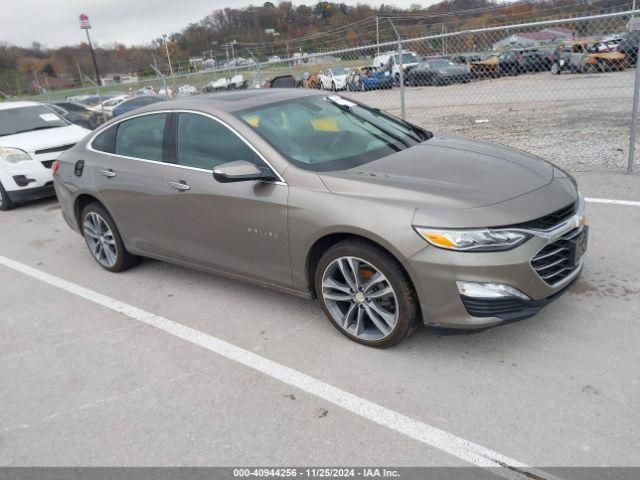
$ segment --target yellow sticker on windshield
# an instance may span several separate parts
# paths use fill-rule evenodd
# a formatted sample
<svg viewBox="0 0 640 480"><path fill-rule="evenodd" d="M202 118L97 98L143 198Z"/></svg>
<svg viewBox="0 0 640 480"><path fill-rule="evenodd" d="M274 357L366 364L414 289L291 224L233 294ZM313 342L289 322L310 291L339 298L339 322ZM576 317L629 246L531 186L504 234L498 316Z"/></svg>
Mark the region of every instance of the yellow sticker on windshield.
<svg viewBox="0 0 640 480"><path fill-rule="evenodd" d="M260 116L258 115L244 119L250 125L255 128L258 128L260 123Z"/></svg>
<svg viewBox="0 0 640 480"><path fill-rule="evenodd" d="M332 132L338 131L338 126L337 122L329 118L319 118L317 119L312 119L311 124L314 130L319 131L334 131Z"/></svg>

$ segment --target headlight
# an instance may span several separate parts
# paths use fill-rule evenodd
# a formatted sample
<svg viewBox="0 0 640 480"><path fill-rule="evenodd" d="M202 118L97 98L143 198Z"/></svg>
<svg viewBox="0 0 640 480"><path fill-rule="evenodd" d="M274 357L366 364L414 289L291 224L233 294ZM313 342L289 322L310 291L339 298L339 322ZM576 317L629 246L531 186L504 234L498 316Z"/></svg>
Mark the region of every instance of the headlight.
<svg viewBox="0 0 640 480"><path fill-rule="evenodd" d="M432 245L440 248L459 251L500 251L512 249L529 239L532 235L528 233L514 230L494 230L488 229L466 230L443 230L420 227L414 227L418 234L426 240Z"/></svg>
<svg viewBox="0 0 640 480"><path fill-rule="evenodd" d="M25 151L15 148L4 147L0 147L0 157L4 158L6 162L15 164L22 161L28 161L33 159Z"/></svg>

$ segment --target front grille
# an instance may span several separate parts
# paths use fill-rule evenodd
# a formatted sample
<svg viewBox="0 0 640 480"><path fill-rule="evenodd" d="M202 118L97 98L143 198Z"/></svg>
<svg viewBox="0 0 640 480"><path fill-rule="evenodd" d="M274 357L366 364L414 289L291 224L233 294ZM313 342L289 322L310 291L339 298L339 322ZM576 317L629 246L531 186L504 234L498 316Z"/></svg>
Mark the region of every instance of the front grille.
<svg viewBox="0 0 640 480"><path fill-rule="evenodd" d="M67 150L73 147L75 145L73 144L69 144L65 145L54 147L38 150L35 151L36 156L37 155L60 152Z"/></svg>
<svg viewBox="0 0 640 480"><path fill-rule="evenodd" d="M48 169L51 169L53 164L55 160L46 160L48 161L43 161L41 162L44 167Z"/></svg>
<svg viewBox="0 0 640 480"><path fill-rule="evenodd" d="M542 217L526 222L514 225L510 225L511 228L517 228L541 230L547 230L558 225L575 214L577 210L577 204L574 202L560 209Z"/></svg>
<svg viewBox="0 0 640 480"><path fill-rule="evenodd" d="M547 284L552 285L556 284L571 275L579 266L582 255L586 249L587 235L587 227L579 227L564 235L554 242L547 245L534 256L531 261L531 265L537 273Z"/></svg>

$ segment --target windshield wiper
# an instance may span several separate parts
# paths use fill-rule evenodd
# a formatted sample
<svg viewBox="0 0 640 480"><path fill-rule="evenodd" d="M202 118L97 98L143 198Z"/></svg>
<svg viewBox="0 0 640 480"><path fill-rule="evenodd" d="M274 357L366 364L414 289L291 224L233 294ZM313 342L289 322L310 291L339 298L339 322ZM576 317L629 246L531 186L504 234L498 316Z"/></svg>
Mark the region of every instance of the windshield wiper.
<svg viewBox="0 0 640 480"><path fill-rule="evenodd" d="M431 133L413 125L405 120L397 118L393 118L393 120L397 121L409 129L416 135L414 136L410 136L419 143L428 140L433 136ZM388 116L387 114L378 108L372 108L371 110L383 116Z"/></svg>
<svg viewBox="0 0 640 480"><path fill-rule="evenodd" d="M53 128L58 128L62 126L60 125L49 125L45 126L40 126L29 129L23 130L18 131L5 134L3 136L9 135L13 135L23 133L40 130L48 129Z"/></svg>
<svg viewBox="0 0 640 480"><path fill-rule="evenodd" d="M332 99L327 97L327 101L336 105L339 109L345 113L349 113L364 122L369 123L373 125L381 131L396 141L404 145L406 148L410 148L410 145L400 137L384 128L380 126L380 125L365 118L353 111L353 109L347 105L343 104Z"/></svg>

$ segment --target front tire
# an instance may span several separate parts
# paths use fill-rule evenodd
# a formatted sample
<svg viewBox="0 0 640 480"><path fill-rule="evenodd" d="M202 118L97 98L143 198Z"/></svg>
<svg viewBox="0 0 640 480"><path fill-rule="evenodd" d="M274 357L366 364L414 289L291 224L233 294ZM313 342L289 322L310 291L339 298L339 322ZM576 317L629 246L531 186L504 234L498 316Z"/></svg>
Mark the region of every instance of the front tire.
<svg viewBox="0 0 640 480"><path fill-rule="evenodd" d="M0 211L7 211L16 208L17 204L10 199L6 191L0 182Z"/></svg>
<svg viewBox="0 0 640 480"><path fill-rule="evenodd" d="M115 223L110 215L103 206L98 203L90 203L83 211L81 215L81 229L87 245L93 257L101 267L111 272L121 272L126 270L137 264L141 258L131 254L127 251Z"/></svg>
<svg viewBox="0 0 640 480"><path fill-rule="evenodd" d="M347 240L331 246L322 256L315 271L315 288L320 306L334 327L351 340L371 347L385 348L395 345L416 331L422 323L416 294L408 277L400 265L388 252L377 246L362 240Z"/></svg>

